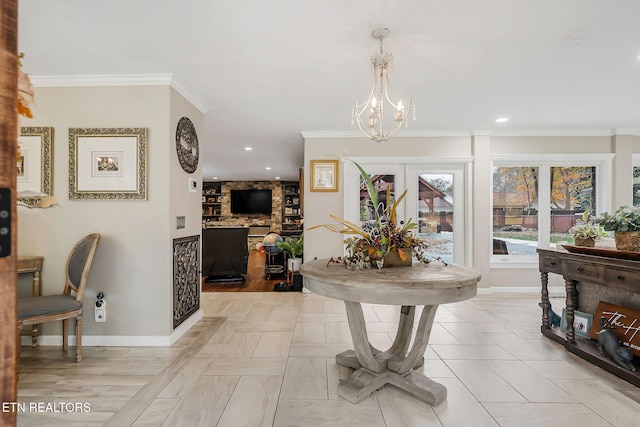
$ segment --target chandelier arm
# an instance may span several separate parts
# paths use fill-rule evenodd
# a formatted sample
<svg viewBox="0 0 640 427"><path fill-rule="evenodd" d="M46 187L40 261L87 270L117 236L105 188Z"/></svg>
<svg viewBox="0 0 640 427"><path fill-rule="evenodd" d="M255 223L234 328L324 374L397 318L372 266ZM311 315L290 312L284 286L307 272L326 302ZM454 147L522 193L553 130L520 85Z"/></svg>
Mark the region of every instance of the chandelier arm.
<svg viewBox="0 0 640 427"><path fill-rule="evenodd" d="M374 80L374 84L368 98L364 103L360 104L357 103L355 104L362 108L358 108L357 111L358 116L361 115L370 104L372 99L373 99L377 86L376 82Z"/></svg>
<svg viewBox="0 0 640 427"><path fill-rule="evenodd" d="M384 137L384 106L384 100L382 96L380 97L379 110L378 131L378 136ZM384 83L383 85L383 92L384 90Z"/></svg>
<svg viewBox="0 0 640 427"><path fill-rule="evenodd" d="M377 141L373 134L369 132L363 124L360 118L360 116L357 116L356 121L361 132L370 139L376 141Z"/></svg>
<svg viewBox="0 0 640 427"><path fill-rule="evenodd" d="M396 107L397 103L394 103L391 99L389 94L390 88L390 84L388 76L388 73L385 73L385 74L384 95L388 103ZM402 101L401 98L400 101Z"/></svg>

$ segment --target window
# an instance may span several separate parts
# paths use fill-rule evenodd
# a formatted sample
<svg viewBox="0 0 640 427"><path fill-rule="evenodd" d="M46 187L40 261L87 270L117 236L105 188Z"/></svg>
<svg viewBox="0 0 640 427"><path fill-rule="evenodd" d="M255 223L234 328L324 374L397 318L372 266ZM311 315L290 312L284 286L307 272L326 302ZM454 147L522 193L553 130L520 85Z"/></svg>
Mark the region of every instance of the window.
<svg viewBox="0 0 640 427"><path fill-rule="evenodd" d="M611 154L569 156L562 155L546 156L529 156L529 158L494 158L492 169L493 186L492 193L492 262L537 262L536 248L541 247L553 247L561 243L572 243L572 239L568 231L587 209L594 216L610 205L610 196L602 190L610 186L611 179Z"/></svg>
<svg viewBox="0 0 640 427"><path fill-rule="evenodd" d="M538 207L539 167L535 166L520 167L516 166L493 167L493 255L525 255L533 253L538 246Z"/></svg>
<svg viewBox="0 0 640 427"><path fill-rule="evenodd" d="M633 184L632 188L633 200L633 205L636 206L640 206L640 167L638 166L634 166L633 169Z"/></svg>

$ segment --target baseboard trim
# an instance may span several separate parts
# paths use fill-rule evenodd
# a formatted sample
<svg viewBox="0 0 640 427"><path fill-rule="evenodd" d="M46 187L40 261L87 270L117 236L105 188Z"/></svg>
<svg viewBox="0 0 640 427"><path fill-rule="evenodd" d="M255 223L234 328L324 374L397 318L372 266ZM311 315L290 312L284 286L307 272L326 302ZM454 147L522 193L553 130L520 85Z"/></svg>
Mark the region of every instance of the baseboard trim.
<svg viewBox="0 0 640 427"><path fill-rule="evenodd" d="M203 318L204 314L203 309L201 308L176 328L170 336L170 345L174 344L179 338L200 320Z"/></svg>
<svg viewBox="0 0 640 427"><path fill-rule="evenodd" d="M170 346L174 343L197 322L203 318L203 309L197 311L174 330L171 335L167 336L101 336L83 335L83 347L97 347L101 346L108 347L122 346L133 347L139 346L158 347L165 347ZM62 335L39 335L38 340L38 346L62 346ZM21 339L21 346L31 346L32 340L30 336L23 336ZM69 335L69 346L75 346L76 342L75 335Z"/></svg>

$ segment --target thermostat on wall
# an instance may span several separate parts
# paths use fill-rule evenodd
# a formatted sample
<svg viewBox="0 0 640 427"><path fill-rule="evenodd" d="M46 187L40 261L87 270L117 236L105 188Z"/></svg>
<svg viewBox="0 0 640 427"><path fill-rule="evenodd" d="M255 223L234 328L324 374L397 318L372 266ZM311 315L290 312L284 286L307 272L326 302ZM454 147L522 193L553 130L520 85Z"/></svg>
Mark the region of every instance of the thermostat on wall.
<svg viewBox="0 0 640 427"><path fill-rule="evenodd" d="M194 192L198 191L197 190L197 183L196 179L190 178L189 181L189 191Z"/></svg>

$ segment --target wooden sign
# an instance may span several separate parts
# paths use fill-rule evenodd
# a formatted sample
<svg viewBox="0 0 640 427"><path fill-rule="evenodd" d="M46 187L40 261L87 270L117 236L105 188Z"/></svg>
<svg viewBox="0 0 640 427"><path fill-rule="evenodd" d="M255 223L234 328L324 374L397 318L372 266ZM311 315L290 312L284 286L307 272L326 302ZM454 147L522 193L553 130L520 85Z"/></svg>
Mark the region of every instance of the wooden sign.
<svg viewBox="0 0 640 427"><path fill-rule="evenodd" d="M640 311L600 301L593 319L593 323L589 333L590 338L598 340L598 333L601 329L600 318L603 317L611 324L616 335L623 345L631 348L633 353L637 356L640 356Z"/></svg>

